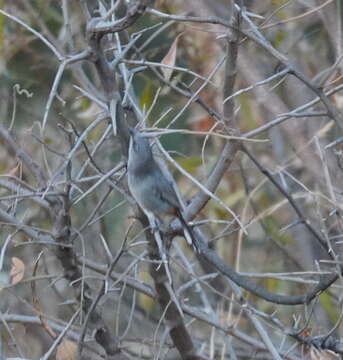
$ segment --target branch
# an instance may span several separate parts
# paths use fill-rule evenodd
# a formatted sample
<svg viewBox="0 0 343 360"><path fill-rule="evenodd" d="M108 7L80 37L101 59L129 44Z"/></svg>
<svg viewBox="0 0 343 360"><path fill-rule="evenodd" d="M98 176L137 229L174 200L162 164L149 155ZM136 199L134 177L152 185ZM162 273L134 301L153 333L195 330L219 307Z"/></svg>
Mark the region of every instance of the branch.
<svg viewBox="0 0 343 360"><path fill-rule="evenodd" d="M252 161L261 172L263 174L268 178L279 191L288 201L296 213L299 218L300 222L305 226L317 241L322 248L327 253L332 257L332 255L326 241L322 238L319 234L312 226L307 218L305 218L300 209L294 200L291 194L288 193L275 179L266 168L262 167L262 166L259 162L245 146L241 145L242 152L245 152Z"/></svg>
<svg viewBox="0 0 343 360"><path fill-rule="evenodd" d="M225 74L224 87L223 91L224 95L224 99L228 97L234 92L234 88L237 70L237 59L239 42L240 38L239 33L241 14L232 6L233 15L231 16L229 30L226 35L226 53ZM234 141L226 141L215 165L207 181L204 185L211 193L215 192L223 176L234 160L238 149L238 142ZM228 131L234 135L238 135L240 131L234 115L234 99L232 98L224 103L223 111L224 125ZM197 195L195 195L186 209L185 213L186 219L193 219L202 209L210 199L209 195L200 189Z"/></svg>
<svg viewBox="0 0 343 360"><path fill-rule="evenodd" d="M328 98L325 94L322 89L317 87L311 80L307 78L304 74L297 70L295 66L288 60L286 56L282 54L273 47L263 36L255 25L249 18L243 10L242 15L249 25L250 25L251 31L242 31L243 34L258 44L274 57L285 67L289 69L289 74L292 74L302 82L318 96L324 105L327 111L329 117L333 119L342 132L343 130L343 117L334 105Z"/></svg>
<svg viewBox="0 0 343 360"><path fill-rule="evenodd" d="M4 126L0 125L0 138L5 144L8 150L11 154L15 154L35 177L38 183L39 187L43 188L46 186L47 180L46 175L36 162L32 159L30 155L21 148L18 143L6 129Z"/></svg>
<svg viewBox="0 0 343 360"><path fill-rule="evenodd" d="M92 327L94 328L94 337L97 342L105 351L108 356L116 355L120 352L119 345L119 340L108 327L99 311L92 308L93 299L92 290L86 282L83 282L83 289L79 280L82 279L83 275L78 266L77 261L77 257L72 246L66 247L60 246L57 250L56 254L60 261L65 273L65 277L79 292L79 299L83 298L82 305L83 311L87 314L91 312ZM68 185L67 183L65 194L54 206L55 213L54 236L57 242L61 244L72 245L71 230L71 220L69 212L69 200L71 184L70 183L70 177L71 169L69 164L67 168ZM81 293L82 289L85 293Z"/></svg>
<svg viewBox="0 0 343 360"><path fill-rule="evenodd" d="M148 6L153 4L154 0L134 0L128 9L126 15L122 18L118 20L112 21L107 21L105 16L103 19L102 17L98 18L94 17L87 25L87 31L90 33L96 34L100 36L110 33L114 33L122 31L126 29L135 23L143 14Z"/></svg>
<svg viewBox="0 0 343 360"><path fill-rule="evenodd" d="M171 298L170 292L167 286L169 283L168 275L166 272L165 266L156 264L156 259L159 263L161 261L159 249L150 232L147 236L149 243L149 256L152 261L150 267L150 274L154 280L157 298L161 308L165 314L166 325L169 330L169 334L173 342L180 354L183 360L201 359L197 354L197 352L190 335L184 323L184 319L181 315L177 305ZM145 223L141 225L149 227L149 222ZM166 236L162 241L168 242Z"/></svg>

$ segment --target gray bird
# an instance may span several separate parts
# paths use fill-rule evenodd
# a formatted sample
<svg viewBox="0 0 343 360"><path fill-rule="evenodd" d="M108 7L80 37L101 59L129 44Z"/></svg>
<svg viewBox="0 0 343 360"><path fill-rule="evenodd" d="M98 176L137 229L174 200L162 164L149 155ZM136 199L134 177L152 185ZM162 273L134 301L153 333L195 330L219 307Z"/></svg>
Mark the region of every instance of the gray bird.
<svg viewBox="0 0 343 360"><path fill-rule="evenodd" d="M158 220L161 225L165 216L173 216L178 218L181 222L186 239L188 243L196 248L193 231L188 225L182 214L182 207L172 184L167 178L154 158L149 140L136 129L130 129L130 139L128 161L128 183L130 191L133 196L142 210L148 217L150 221L154 218Z"/></svg>

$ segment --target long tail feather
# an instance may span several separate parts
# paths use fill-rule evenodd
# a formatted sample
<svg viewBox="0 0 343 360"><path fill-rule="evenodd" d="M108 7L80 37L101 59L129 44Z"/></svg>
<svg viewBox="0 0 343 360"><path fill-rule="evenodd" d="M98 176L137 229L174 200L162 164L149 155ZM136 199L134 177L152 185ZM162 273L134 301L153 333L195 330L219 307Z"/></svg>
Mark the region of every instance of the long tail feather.
<svg viewBox="0 0 343 360"><path fill-rule="evenodd" d="M193 230L187 223L182 214L180 210L177 210L177 215L183 227L185 238L188 244L194 248L198 253L199 251L199 250L197 246L197 242L196 237Z"/></svg>

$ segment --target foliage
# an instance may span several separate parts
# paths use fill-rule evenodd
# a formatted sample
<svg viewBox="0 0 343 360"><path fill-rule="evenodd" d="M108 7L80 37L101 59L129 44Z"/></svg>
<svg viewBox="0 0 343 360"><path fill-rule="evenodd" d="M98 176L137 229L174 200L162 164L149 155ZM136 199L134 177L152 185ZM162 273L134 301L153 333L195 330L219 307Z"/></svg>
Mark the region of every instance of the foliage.
<svg viewBox="0 0 343 360"><path fill-rule="evenodd" d="M1 226L0 247L0 358L45 359L233 359L332 359L343 355L341 336L342 156L342 4L331 0L293 1L156 0L42 1L0 1L0 216ZM178 220L165 218L157 236L128 190L126 168L129 127L137 126L152 137L153 152L167 175L172 172L185 204L183 214L195 232L198 252L187 246ZM162 249L156 246L159 235L163 241Z"/></svg>

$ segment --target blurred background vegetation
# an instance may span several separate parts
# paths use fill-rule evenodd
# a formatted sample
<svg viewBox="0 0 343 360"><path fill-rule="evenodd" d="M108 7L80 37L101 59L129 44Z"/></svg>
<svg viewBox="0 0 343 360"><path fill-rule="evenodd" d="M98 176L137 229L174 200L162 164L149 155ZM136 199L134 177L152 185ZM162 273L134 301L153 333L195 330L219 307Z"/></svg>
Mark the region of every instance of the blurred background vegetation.
<svg viewBox="0 0 343 360"><path fill-rule="evenodd" d="M229 213L211 200L196 219L211 219L204 229L211 244L228 263L271 291L289 294L301 294L318 279L318 271L335 271L335 264L320 262L327 259L285 199L243 153L239 153L230 169L222 179L216 195L238 215L248 232L244 234ZM0 13L0 117L2 126L12 129L18 144L53 178L71 148L71 123L79 135L102 115L102 108L79 89L101 89L99 78L92 64L86 61L68 66L63 74L49 112L44 135L40 130L49 97L59 65L56 55L34 34L16 21ZM148 125L152 126L163 116L157 127L165 128L177 117L170 128L206 132L216 129L216 119L194 102L178 117L189 99L160 80L163 75L158 65L174 45L176 54L175 65L189 71L174 70L169 82L180 89L196 91L204 80L194 78L190 71L207 78L224 55L223 27L216 25L169 21L146 12L133 26L119 35L125 45L134 33L143 33L134 45L139 51L129 50L124 62L133 75L133 85L141 110L149 113ZM247 147L293 196L308 220L340 254L342 178L342 145L325 147L341 136L334 122L324 114L323 106L319 103L253 137L264 141L246 143ZM342 1L284 0L261 1L253 0L244 5L257 16L252 19L266 38L319 88L328 91L342 84ZM82 233L75 241L76 252L99 264L107 264L107 255L101 236L114 255L126 235L132 242L143 238L125 197L104 182L77 203L78 198L99 181L99 172L92 164L85 149L80 147L72 158L73 204L71 208L72 228ZM0 247L11 237L3 256L0 310L4 313L31 315L37 313L33 306L30 281L38 254L43 250L37 273L37 291L43 311L51 319L68 321L73 309L73 292L62 276L62 270L52 248L42 245L30 245L28 236L1 222ZM239 47L236 84L235 111L241 133L247 133L311 101L317 95L291 75L280 76L262 86L255 84L282 70L278 61L258 45L243 37ZM68 25L59 0L0 0L0 8L36 30L64 54L76 54L86 48L85 17L78 1L69 2ZM117 334L123 334L130 311L134 309L133 321L124 340L131 358L152 358L154 333L163 334L163 329L156 328L162 312L152 299L127 287L124 282L119 284L101 301L101 311ZM223 138L178 132L161 136L161 143L184 169L204 184L222 149ZM341 281L319 296L308 324L308 308L276 306L247 293L248 300L258 309L270 313L277 309L279 318L290 328L297 321L314 335L324 334L334 327L341 314ZM26 224L42 232L52 233L53 224L46 209L28 198L12 199L19 189L0 186L1 206ZM85 141L90 150L104 137L92 159L103 173L110 171L122 158L119 141L108 128L108 121L100 121L87 135ZM166 13L228 17L228 1L178 1L158 0L153 7ZM18 323L10 327L18 345L27 359L37 359L48 349L51 340L41 326ZM225 279L221 297L213 292L209 298L221 322L238 328L249 336L256 337L256 332L238 309L229 305L230 288ZM143 245L131 248L119 262L115 271L120 274L130 268L129 274L152 286ZM37 190L36 181L4 144L0 141L0 179L19 178ZM190 325L200 349L208 354L213 341L217 344L211 358L220 359L225 342L223 333L212 341L214 329L195 319ZM207 106L220 113L226 96L222 91L224 70L221 66L199 94ZM18 350L5 327L0 325L2 358L17 356ZM239 359L270 358L238 340L232 339ZM182 194L189 199L199 190L186 178L171 168ZM186 281L178 250L172 249L174 281L179 285ZM329 358L329 354L298 346L297 352L310 359ZM282 332L266 327L277 344L285 340L285 350L292 344ZM343 105L341 92L328 97L340 112ZM181 238L177 243L192 263L195 256ZM98 273L85 268L85 276L96 289ZM192 304L200 303L199 294L192 288L186 292ZM65 174L57 174L54 180L62 189L66 180ZM179 358L170 348L163 352L166 359ZM84 227L96 206L103 201L92 221ZM341 337L341 326L336 326L334 333ZM15 280L14 271L24 274L19 280ZM148 68L142 59L155 64ZM69 25L72 39L65 35ZM14 265L18 258L24 264ZM199 265L194 268L201 273Z"/></svg>

